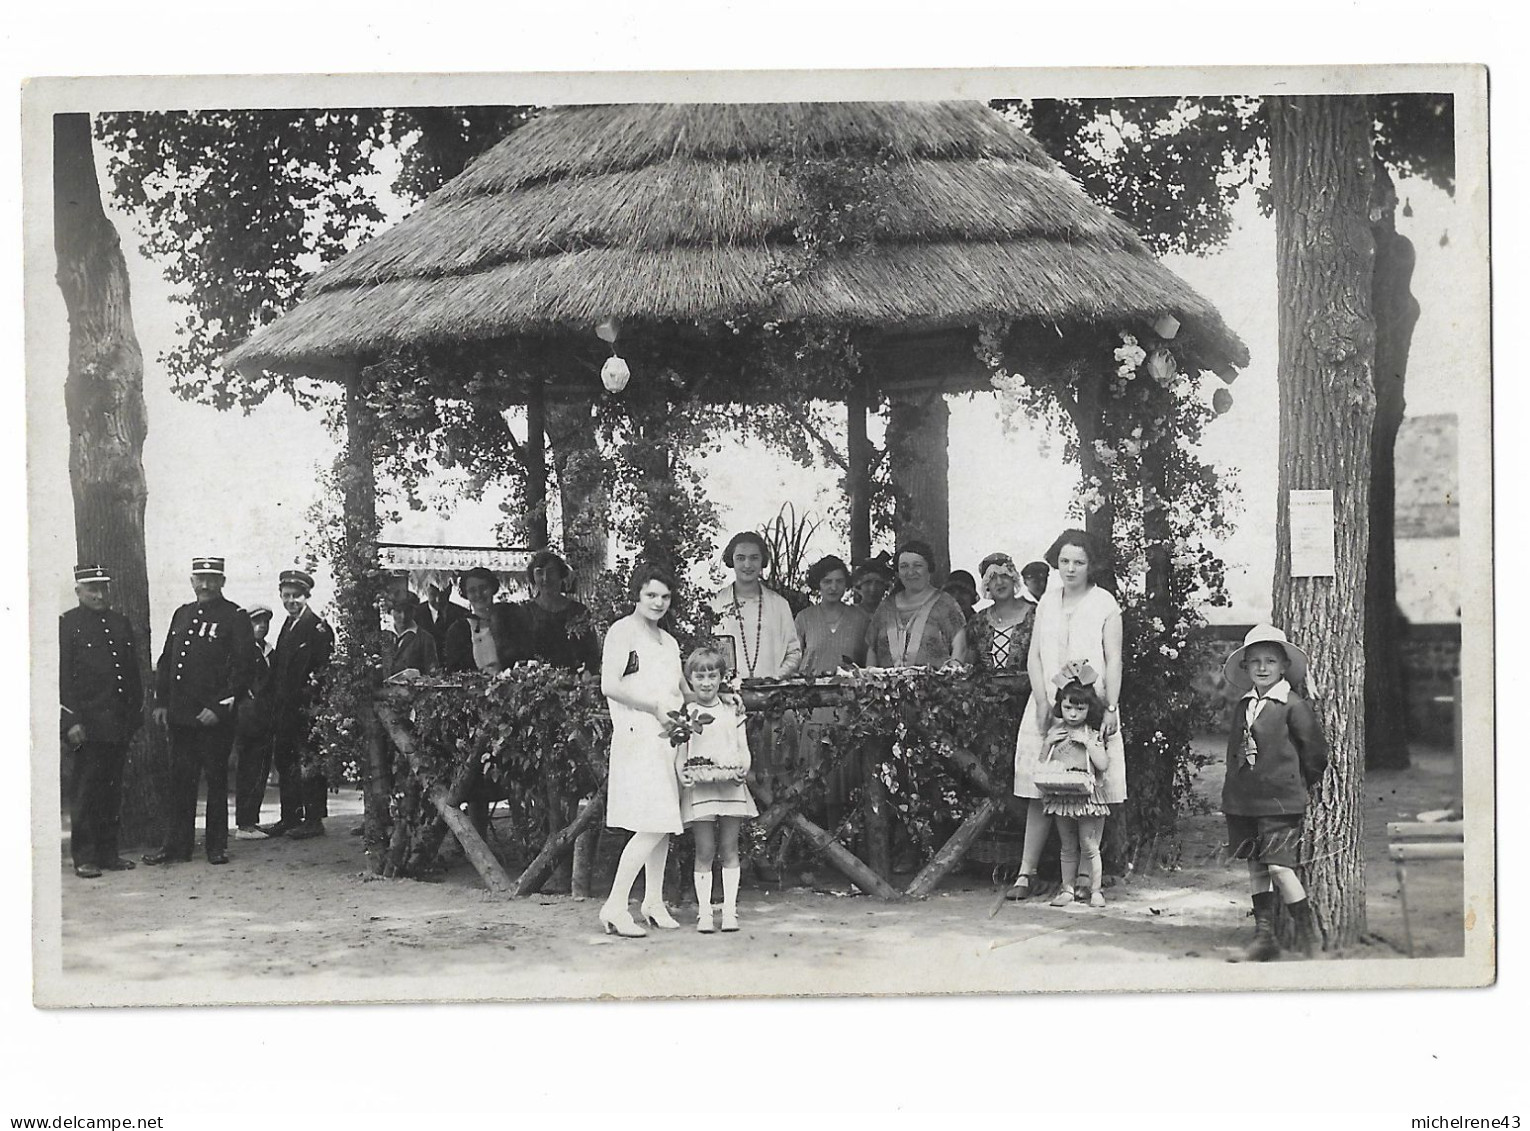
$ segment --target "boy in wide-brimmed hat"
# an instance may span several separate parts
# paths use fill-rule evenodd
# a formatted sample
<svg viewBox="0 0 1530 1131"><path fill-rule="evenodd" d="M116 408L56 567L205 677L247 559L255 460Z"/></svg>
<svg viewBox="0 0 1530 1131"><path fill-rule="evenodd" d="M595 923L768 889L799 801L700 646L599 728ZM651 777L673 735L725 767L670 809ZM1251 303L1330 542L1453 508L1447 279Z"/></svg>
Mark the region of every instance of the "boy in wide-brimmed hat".
<svg viewBox="0 0 1530 1131"><path fill-rule="evenodd" d="M1301 685L1309 666L1306 654L1273 625L1254 627L1223 665L1228 686L1243 693L1234 706L1228 742L1222 808L1226 817L1231 857L1248 861L1255 921L1255 938L1233 961L1269 961L1280 954L1273 927L1277 892L1297 924L1306 956L1315 955L1317 938L1305 891L1297 872L1308 789L1319 780L1328 763L1328 747L1313 709L1293 688Z"/></svg>

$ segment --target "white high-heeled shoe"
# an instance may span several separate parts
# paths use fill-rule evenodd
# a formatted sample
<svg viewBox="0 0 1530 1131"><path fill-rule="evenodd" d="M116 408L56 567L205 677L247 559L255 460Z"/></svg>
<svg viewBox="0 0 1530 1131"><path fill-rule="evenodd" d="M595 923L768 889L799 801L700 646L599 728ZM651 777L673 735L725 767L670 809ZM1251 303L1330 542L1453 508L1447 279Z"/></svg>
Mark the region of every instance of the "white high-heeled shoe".
<svg viewBox="0 0 1530 1131"><path fill-rule="evenodd" d="M665 905L661 902L650 904L646 902L641 905L641 913L650 925L665 930L679 929L680 925L671 915Z"/></svg>
<svg viewBox="0 0 1530 1131"><path fill-rule="evenodd" d="M638 938L647 936L647 931L635 922L626 907L615 909L603 905L599 913L600 921L606 934L615 934L625 938Z"/></svg>
<svg viewBox="0 0 1530 1131"><path fill-rule="evenodd" d="M702 933L714 933L716 929L714 918L714 909L709 905L704 905L698 910L697 932Z"/></svg>

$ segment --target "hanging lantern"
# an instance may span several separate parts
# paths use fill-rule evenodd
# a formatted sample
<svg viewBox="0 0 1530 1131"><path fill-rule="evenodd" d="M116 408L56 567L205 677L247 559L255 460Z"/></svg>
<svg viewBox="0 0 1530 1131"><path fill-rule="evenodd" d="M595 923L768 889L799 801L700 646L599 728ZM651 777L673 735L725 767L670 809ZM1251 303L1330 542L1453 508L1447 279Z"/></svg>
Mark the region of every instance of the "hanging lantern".
<svg viewBox="0 0 1530 1131"><path fill-rule="evenodd" d="M1159 385L1165 388L1171 387L1178 371L1175 359L1171 352L1164 348L1159 348L1147 357L1146 367L1149 374Z"/></svg>
<svg viewBox="0 0 1530 1131"><path fill-rule="evenodd" d="M627 363L619 356L614 354L604 362L601 371L601 378L605 388L612 393L619 393L624 390L630 380L630 370Z"/></svg>
<svg viewBox="0 0 1530 1131"><path fill-rule="evenodd" d="M613 318L607 318L598 324L595 331L598 337L609 344L614 344L618 336L618 322Z"/></svg>
<svg viewBox="0 0 1530 1131"><path fill-rule="evenodd" d="M1226 414L1232 407L1233 399L1229 390L1225 388L1218 388L1215 392L1212 399L1212 407L1218 415Z"/></svg>
<svg viewBox="0 0 1530 1131"><path fill-rule="evenodd" d="M1174 339L1181 324L1172 314L1164 314L1154 322L1153 328L1158 337L1166 341Z"/></svg>

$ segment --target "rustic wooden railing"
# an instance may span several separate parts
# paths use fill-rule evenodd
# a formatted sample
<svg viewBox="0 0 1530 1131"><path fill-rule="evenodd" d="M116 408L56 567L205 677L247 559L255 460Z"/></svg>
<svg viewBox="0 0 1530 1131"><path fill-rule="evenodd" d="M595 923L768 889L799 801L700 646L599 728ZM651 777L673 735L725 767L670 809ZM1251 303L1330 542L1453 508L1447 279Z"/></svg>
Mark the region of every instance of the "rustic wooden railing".
<svg viewBox="0 0 1530 1131"><path fill-rule="evenodd" d="M965 782L983 798L974 811L920 868L902 890L894 885L890 846L893 808L879 770L892 755L891 735L867 737L852 764L864 768L861 787L864 860L801 811L822 789L822 781L804 770L779 776L757 773L753 787L761 815L755 820L767 838L784 823L797 831L828 862L868 894L887 900L926 897L962 859L995 818L1015 803L1007 776L990 773L976 753L945 742L937 750L959 781ZM480 786L479 758L465 759L448 782L435 782L426 791L426 798L445 823L492 894L514 899L537 892L585 831L597 828L604 814L605 782L567 827L550 834L535 858L512 880L461 807ZM857 689L833 680L754 682L739 692L747 710L766 714L766 727L781 713L778 704L788 698L792 711L829 706L854 711ZM424 691L452 687L448 681L427 680L385 686L375 695L374 708L380 731L373 740L390 746L416 774L424 776L425 769L410 721L411 703ZM1002 691L1017 711L1030 687L1024 674L940 675L958 684L979 679ZM374 752L373 768L391 762L385 747ZM396 825L392 837L403 835Z"/></svg>

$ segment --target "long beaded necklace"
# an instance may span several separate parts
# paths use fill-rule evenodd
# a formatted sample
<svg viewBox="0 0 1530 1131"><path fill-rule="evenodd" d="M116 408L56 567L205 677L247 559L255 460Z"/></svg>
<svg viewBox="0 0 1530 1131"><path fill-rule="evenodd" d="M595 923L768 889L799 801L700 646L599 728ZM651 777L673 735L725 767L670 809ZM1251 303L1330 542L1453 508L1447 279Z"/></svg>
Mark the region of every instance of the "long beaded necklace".
<svg viewBox="0 0 1530 1131"><path fill-rule="evenodd" d="M740 627L740 646L743 653L744 662L750 678L754 678L756 665L761 657L761 645L764 601L763 596L763 585L758 595L757 619L753 658L751 658L745 631L743 615L737 593L737 582L731 584L732 598L732 609Z"/></svg>

